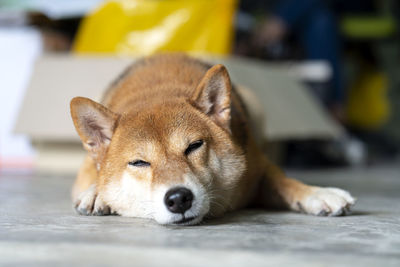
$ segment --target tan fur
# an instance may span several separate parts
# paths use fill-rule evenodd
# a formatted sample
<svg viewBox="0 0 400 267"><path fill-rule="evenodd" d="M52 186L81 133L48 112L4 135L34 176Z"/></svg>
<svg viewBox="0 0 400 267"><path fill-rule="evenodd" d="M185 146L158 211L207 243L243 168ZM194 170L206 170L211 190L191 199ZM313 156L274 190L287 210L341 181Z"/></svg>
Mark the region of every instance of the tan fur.
<svg viewBox="0 0 400 267"><path fill-rule="evenodd" d="M339 189L325 189L308 186L296 180L287 178L279 168L269 162L256 143L251 130L250 120L242 99L231 85L228 73L221 64L213 67L181 54L167 54L146 58L131 66L126 72L107 92L102 105L85 98L74 98L71 102L71 112L74 123L85 147L89 153L78 175L73 191L74 202L80 214L94 214L101 215L109 209L122 215L154 218L161 223L172 223L180 216L167 214L162 207L162 198L168 188L178 185L186 185L196 192L193 209L189 211L200 218L192 223L197 223L205 216L220 216L226 212L252 205L287 208L312 214L335 215L342 214L354 201L348 193ZM188 145L197 140L204 140L203 146L187 156L183 153ZM137 159L151 163L150 167L132 167L128 163ZM95 185L95 195L92 202L82 202L83 196L92 195Z"/></svg>

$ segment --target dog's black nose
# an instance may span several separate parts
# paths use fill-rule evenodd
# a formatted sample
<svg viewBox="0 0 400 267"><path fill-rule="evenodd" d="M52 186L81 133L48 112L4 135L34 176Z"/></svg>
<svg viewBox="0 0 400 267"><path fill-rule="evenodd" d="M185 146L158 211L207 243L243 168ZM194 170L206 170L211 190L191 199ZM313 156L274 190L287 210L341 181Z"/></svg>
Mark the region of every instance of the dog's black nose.
<svg viewBox="0 0 400 267"><path fill-rule="evenodd" d="M169 190L166 194L164 198L164 202L168 210L174 213L182 213L182 214L187 210L191 208L193 199L193 194L189 189L182 187L177 187Z"/></svg>

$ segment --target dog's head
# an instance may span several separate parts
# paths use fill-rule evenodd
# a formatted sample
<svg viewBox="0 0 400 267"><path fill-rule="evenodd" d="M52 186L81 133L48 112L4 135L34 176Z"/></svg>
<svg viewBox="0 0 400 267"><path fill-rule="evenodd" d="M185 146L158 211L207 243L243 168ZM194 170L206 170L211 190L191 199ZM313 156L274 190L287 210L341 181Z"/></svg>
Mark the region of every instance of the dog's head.
<svg viewBox="0 0 400 267"><path fill-rule="evenodd" d="M216 216L229 209L234 187L245 168L245 158L241 150L233 141L230 131L231 84L227 71L222 65L216 65L207 72L190 99L182 98L167 99L135 114L117 114L97 103L86 98L74 98L71 102L71 113L76 128L84 145L96 164L99 176L97 184L98 196L117 213L126 216L153 218L160 224L179 224L186 225L199 223L206 215Z"/></svg>

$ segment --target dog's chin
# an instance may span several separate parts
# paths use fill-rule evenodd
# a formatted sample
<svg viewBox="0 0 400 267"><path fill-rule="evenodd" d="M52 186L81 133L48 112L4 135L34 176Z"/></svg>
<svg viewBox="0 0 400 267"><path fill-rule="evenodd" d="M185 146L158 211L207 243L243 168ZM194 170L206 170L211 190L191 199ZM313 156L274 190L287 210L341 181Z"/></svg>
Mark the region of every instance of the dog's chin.
<svg viewBox="0 0 400 267"><path fill-rule="evenodd" d="M202 220L202 216L192 216L194 217L183 218L180 220L171 222L170 224L172 225L185 226L195 225L199 224Z"/></svg>
<svg viewBox="0 0 400 267"><path fill-rule="evenodd" d="M200 215L195 215L197 216L192 216L188 217L180 216L180 218L175 218L172 220L165 222L157 222L163 225L184 226L188 226L195 225L199 224L202 220L204 216Z"/></svg>

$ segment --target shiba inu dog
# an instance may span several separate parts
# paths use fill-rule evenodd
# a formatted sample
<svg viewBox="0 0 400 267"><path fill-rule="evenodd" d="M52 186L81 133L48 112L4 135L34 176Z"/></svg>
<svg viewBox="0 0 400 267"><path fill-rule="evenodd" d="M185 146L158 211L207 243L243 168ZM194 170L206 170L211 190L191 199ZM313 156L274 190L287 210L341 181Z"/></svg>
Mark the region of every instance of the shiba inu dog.
<svg viewBox="0 0 400 267"><path fill-rule="evenodd" d="M237 89L232 86L227 70L223 65L210 66L200 61L181 54L166 54L144 58L128 68L106 93L101 104L82 97L73 98L70 105L73 122L88 154L78 174L72 193L76 211L83 215L105 215L113 213L125 216L151 218L162 224L192 225L201 222L204 218L220 216L227 212L250 206L270 208L284 208L315 215L335 216L344 214L356 200L347 192L337 188L324 188L306 185L294 179L289 178L265 156L254 138L253 128L248 110Z"/></svg>

